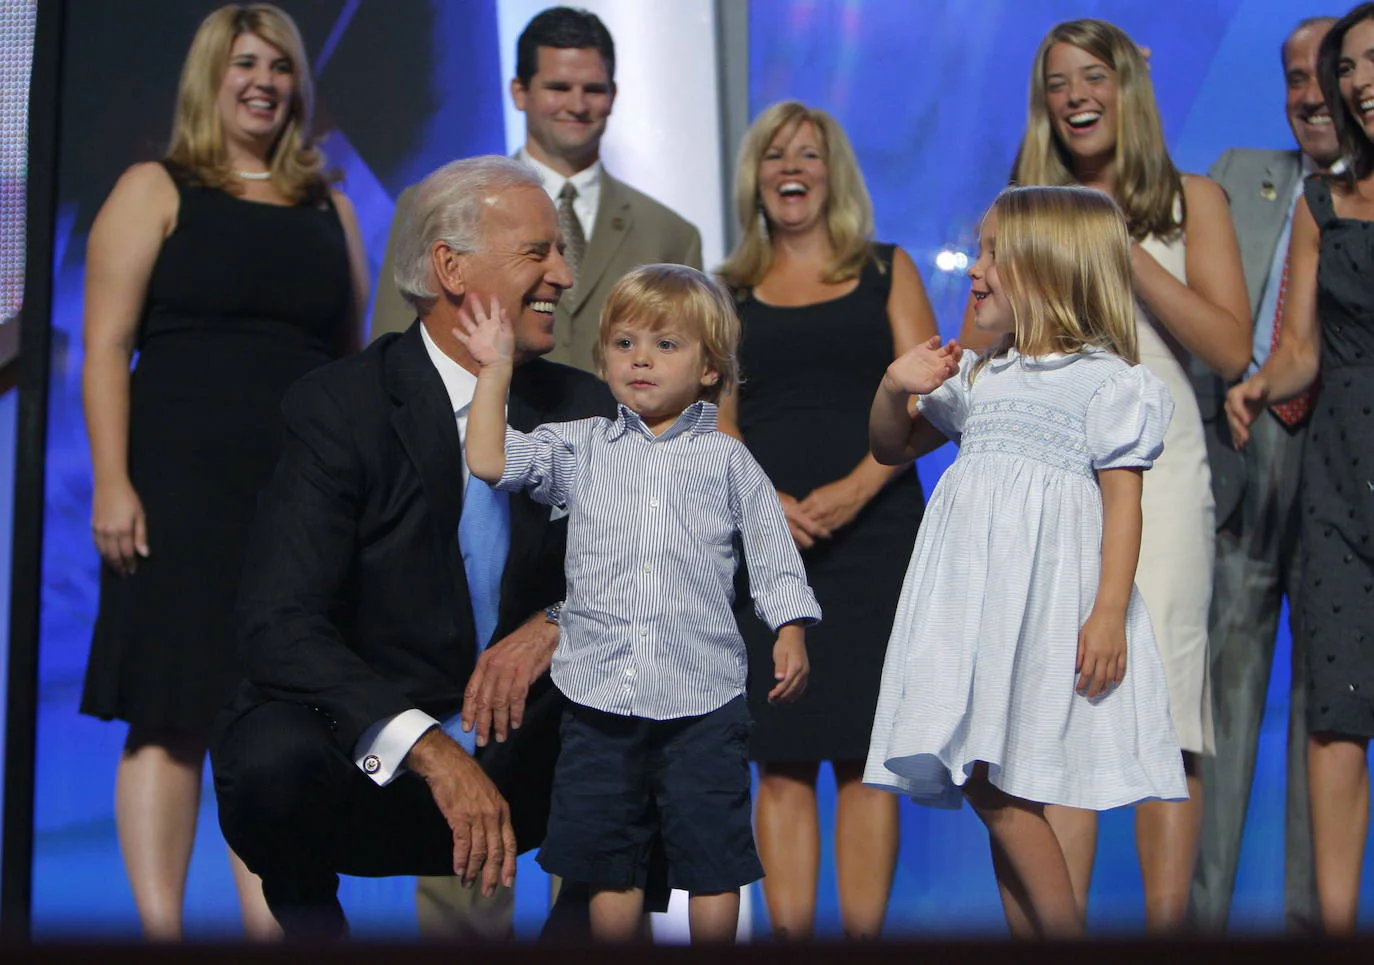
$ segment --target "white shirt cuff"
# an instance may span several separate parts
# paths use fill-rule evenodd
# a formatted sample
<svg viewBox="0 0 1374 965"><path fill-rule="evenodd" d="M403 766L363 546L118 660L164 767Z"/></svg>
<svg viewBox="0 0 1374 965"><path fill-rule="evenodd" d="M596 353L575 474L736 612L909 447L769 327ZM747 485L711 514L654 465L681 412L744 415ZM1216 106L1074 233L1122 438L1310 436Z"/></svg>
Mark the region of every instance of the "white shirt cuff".
<svg viewBox="0 0 1374 965"><path fill-rule="evenodd" d="M403 762L409 751L424 733L440 723L429 715L418 709L411 709L377 722L364 731L355 745L355 764L379 786L385 786L404 770Z"/></svg>

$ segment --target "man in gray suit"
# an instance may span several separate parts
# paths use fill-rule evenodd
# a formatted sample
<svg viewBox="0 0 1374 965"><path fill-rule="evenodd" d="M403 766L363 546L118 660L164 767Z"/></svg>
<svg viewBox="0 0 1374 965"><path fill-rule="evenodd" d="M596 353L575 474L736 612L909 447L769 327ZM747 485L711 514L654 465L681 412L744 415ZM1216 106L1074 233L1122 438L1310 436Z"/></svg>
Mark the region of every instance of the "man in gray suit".
<svg viewBox="0 0 1374 965"><path fill-rule="evenodd" d="M555 348L546 358L595 372L594 353L601 306L614 283L633 267L652 262L678 263L701 269L702 247L698 229L668 208L608 174L600 160L600 143L616 97L614 43L604 24L594 14L566 7L553 7L534 16L517 41L516 77L510 82L514 105L526 115L527 140L516 156L536 169L556 206L576 283L558 304L555 317ZM414 321L408 308L388 286L379 286L372 315L371 336L407 328ZM392 238L408 207L409 188L398 200ZM391 246L389 241L381 278L390 278Z"/></svg>
<svg viewBox="0 0 1374 965"><path fill-rule="evenodd" d="M1252 438L1242 455L1234 450L1220 405L1225 386L1214 380L1202 397L1215 399L1208 426L1216 497L1218 530L1210 628L1210 651L1217 756L1203 759L1204 826L1192 890L1193 911L1199 928L1224 931L1230 910L1282 602L1298 584L1298 484L1306 419L1291 409L1272 411L1254 424ZM1317 49L1335 18L1315 17L1300 22L1280 47L1287 89L1286 113L1300 150L1286 151L1235 149L1227 151L1208 172L1229 194L1232 217L1241 248L1251 305L1255 306L1252 374L1266 359L1274 341L1276 315L1280 316L1292 215L1304 175L1328 170L1340 151L1317 79ZM1316 923L1306 766L1305 686L1302 660L1293 653L1288 731L1285 842L1285 912L1289 928L1306 931Z"/></svg>

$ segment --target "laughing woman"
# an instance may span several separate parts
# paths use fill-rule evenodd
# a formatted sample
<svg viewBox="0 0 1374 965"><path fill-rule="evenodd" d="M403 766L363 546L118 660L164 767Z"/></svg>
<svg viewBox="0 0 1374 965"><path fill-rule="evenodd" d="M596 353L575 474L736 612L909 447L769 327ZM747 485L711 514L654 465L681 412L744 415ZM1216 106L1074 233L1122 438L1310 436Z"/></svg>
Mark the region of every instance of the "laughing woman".
<svg viewBox="0 0 1374 965"><path fill-rule="evenodd" d="M1346 166L1342 174L1309 179L1295 209L1289 252L1289 283L1279 347L1256 375L1230 391L1225 408L1238 446L1247 443L1251 423L1268 406L1295 397L1321 377L1321 397L1312 414L1302 469L1300 640L1296 642L1307 660L1308 773L1317 889L1323 927L1328 934L1349 934L1356 928L1361 874L1369 821L1368 743L1374 731L1374 475L1369 464L1374 442L1374 291L1369 284L1374 268L1374 3L1363 3L1333 25L1319 48L1318 73Z"/></svg>
<svg viewBox="0 0 1374 965"><path fill-rule="evenodd" d="M1136 807L1136 834L1145 894L1147 928L1154 932L1176 931L1184 925L1202 818L1202 790L1196 758L1213 752L1207 628L1212 576L1214 506L1201 416L1186 372L1191 355L1228 380L1241 376L1250 358L1250 315L1238 247L1222 190L1206 177L1179 174L1168 156L1146 61L1137 45L1120 29L1101 20L1084 19L1059 24L1040 42L1031 73L1027 126L1011 180L1018 185L1084 184L1114 196L1129 221L1140 361L1168 386L1176 406L1162 456L1145 476L1142 504L1143 534L1136 582L1146 602L1166 667L1175 729L1184 753L1190 800L1178 802L1147 802ZM1078 901L1085 905L1096 846L1096 814L1056 808L1051 817L1068 859ZM961 343L981 349L981 340L966 318Z"/></svg>
<svg viewBox="0 0 1374 965"><path fill-rule="evenodd" d="M874 243L872 207L849 142L833 117L795 102L781 102L762 112L740 145L734 191L742 240L719 272L736 293L743 327L741 392L722 401L722 428L741 436L774 483L826 619L810 639L811 681L806 697L792 706L770 706L773 636L749 613L740 613L740 625L750 645L752 711L757 723L750 750L760 769L755 832L767 875L763 887L773 932L779 939L806 939L812 934L820 856L816 784L821 761L831 761L837 786L835 853L842 927L850 938L877 938L884 920L898 848L897 798L861 783L886 647L904 574L921 517L923 496L912 466L883 467L869 455L867 421L873 390L893 358L936 334L934 320L919 275L910 257L897 246Z"/></svg>
<svg viewBox="0 0 1374 965"><path fill-rule="evenodd" d="M292 20L275 6L234 4L215 11L200 25L183 68L169 153L162 162L135 165L120 178L95 220L89 239L86 266L83 390L94 477L92 530L102 561L100 605L81 703L81 712L130 725L116 774L115 811L120 844L144 934L151 939L179 939L186 876L195 830L210 722L241 675L235 659L233 607L244 537L260 488L275 462L282 427L278 406L289 383L352 347L366 290L362 250L351 206L322 176L323 159L309 136L312 84L300 36ZM271 937L277 930L254 877L233 857L246 930L251 937Z"/></svg>

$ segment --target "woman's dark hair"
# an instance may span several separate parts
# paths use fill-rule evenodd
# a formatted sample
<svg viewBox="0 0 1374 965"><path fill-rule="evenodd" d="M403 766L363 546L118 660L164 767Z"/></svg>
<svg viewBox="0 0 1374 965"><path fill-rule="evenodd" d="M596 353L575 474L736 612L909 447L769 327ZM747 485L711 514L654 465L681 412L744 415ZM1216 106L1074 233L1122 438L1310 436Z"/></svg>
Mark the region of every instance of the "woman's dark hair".
<svg viewBox="0 0 1374 965"><path fill-rule="evenodd" d="M596 15L582 9L560 6L543 10L529 22L517 40L516 57L516 78L522 86L527 88L538 67L538 47L565 48L595 48L605 62L608 79L614 83L615 53L612 37L603 23Z"/></svg>
<svg viewBox="0 0 1374 965"><path fill-rule="evenodd" d="M1354 116L1341 94L1339 68L1344 37L1353 27L1367 20L1374 20L1374 2L1366 2L1355 7L1333 25L1320 44L1318 60L1318 75L1324 99L1332 117L1345 169L1338 177L1348 186L1374 172L1374 146L1359 119Z"/></svg>

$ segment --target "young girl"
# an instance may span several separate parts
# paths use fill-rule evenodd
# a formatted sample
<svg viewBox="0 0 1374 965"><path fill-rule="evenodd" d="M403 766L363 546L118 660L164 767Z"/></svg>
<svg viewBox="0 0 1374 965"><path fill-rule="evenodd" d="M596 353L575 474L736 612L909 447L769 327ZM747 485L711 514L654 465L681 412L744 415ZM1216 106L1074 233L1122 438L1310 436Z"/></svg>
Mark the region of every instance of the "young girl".
<svg viewBox="0 0 1374 965"><path fill-rule="evenodd" d="M1136 346L1127 233L1123 217L1108 195L1078 186L1007 189L983 220L979 257L970 271L979 327L1001 337L984 358L934 338L893 362L873 402L869 432L875 458L887 465L916 458L952 438L961 451L935 490L920 530L890 639L865 780L934 807L959 807L960 789L986 825L1007 921L1016 936L1074 936L1084 928L1063 851L1043 811L1046 803L1101 810L1153 799L1183 799L1187 792L1164 673L1145 607L1133 584L1141 535L1141 475L1159 454L1173 407L1166 387L1135 361Z"/></svg>

